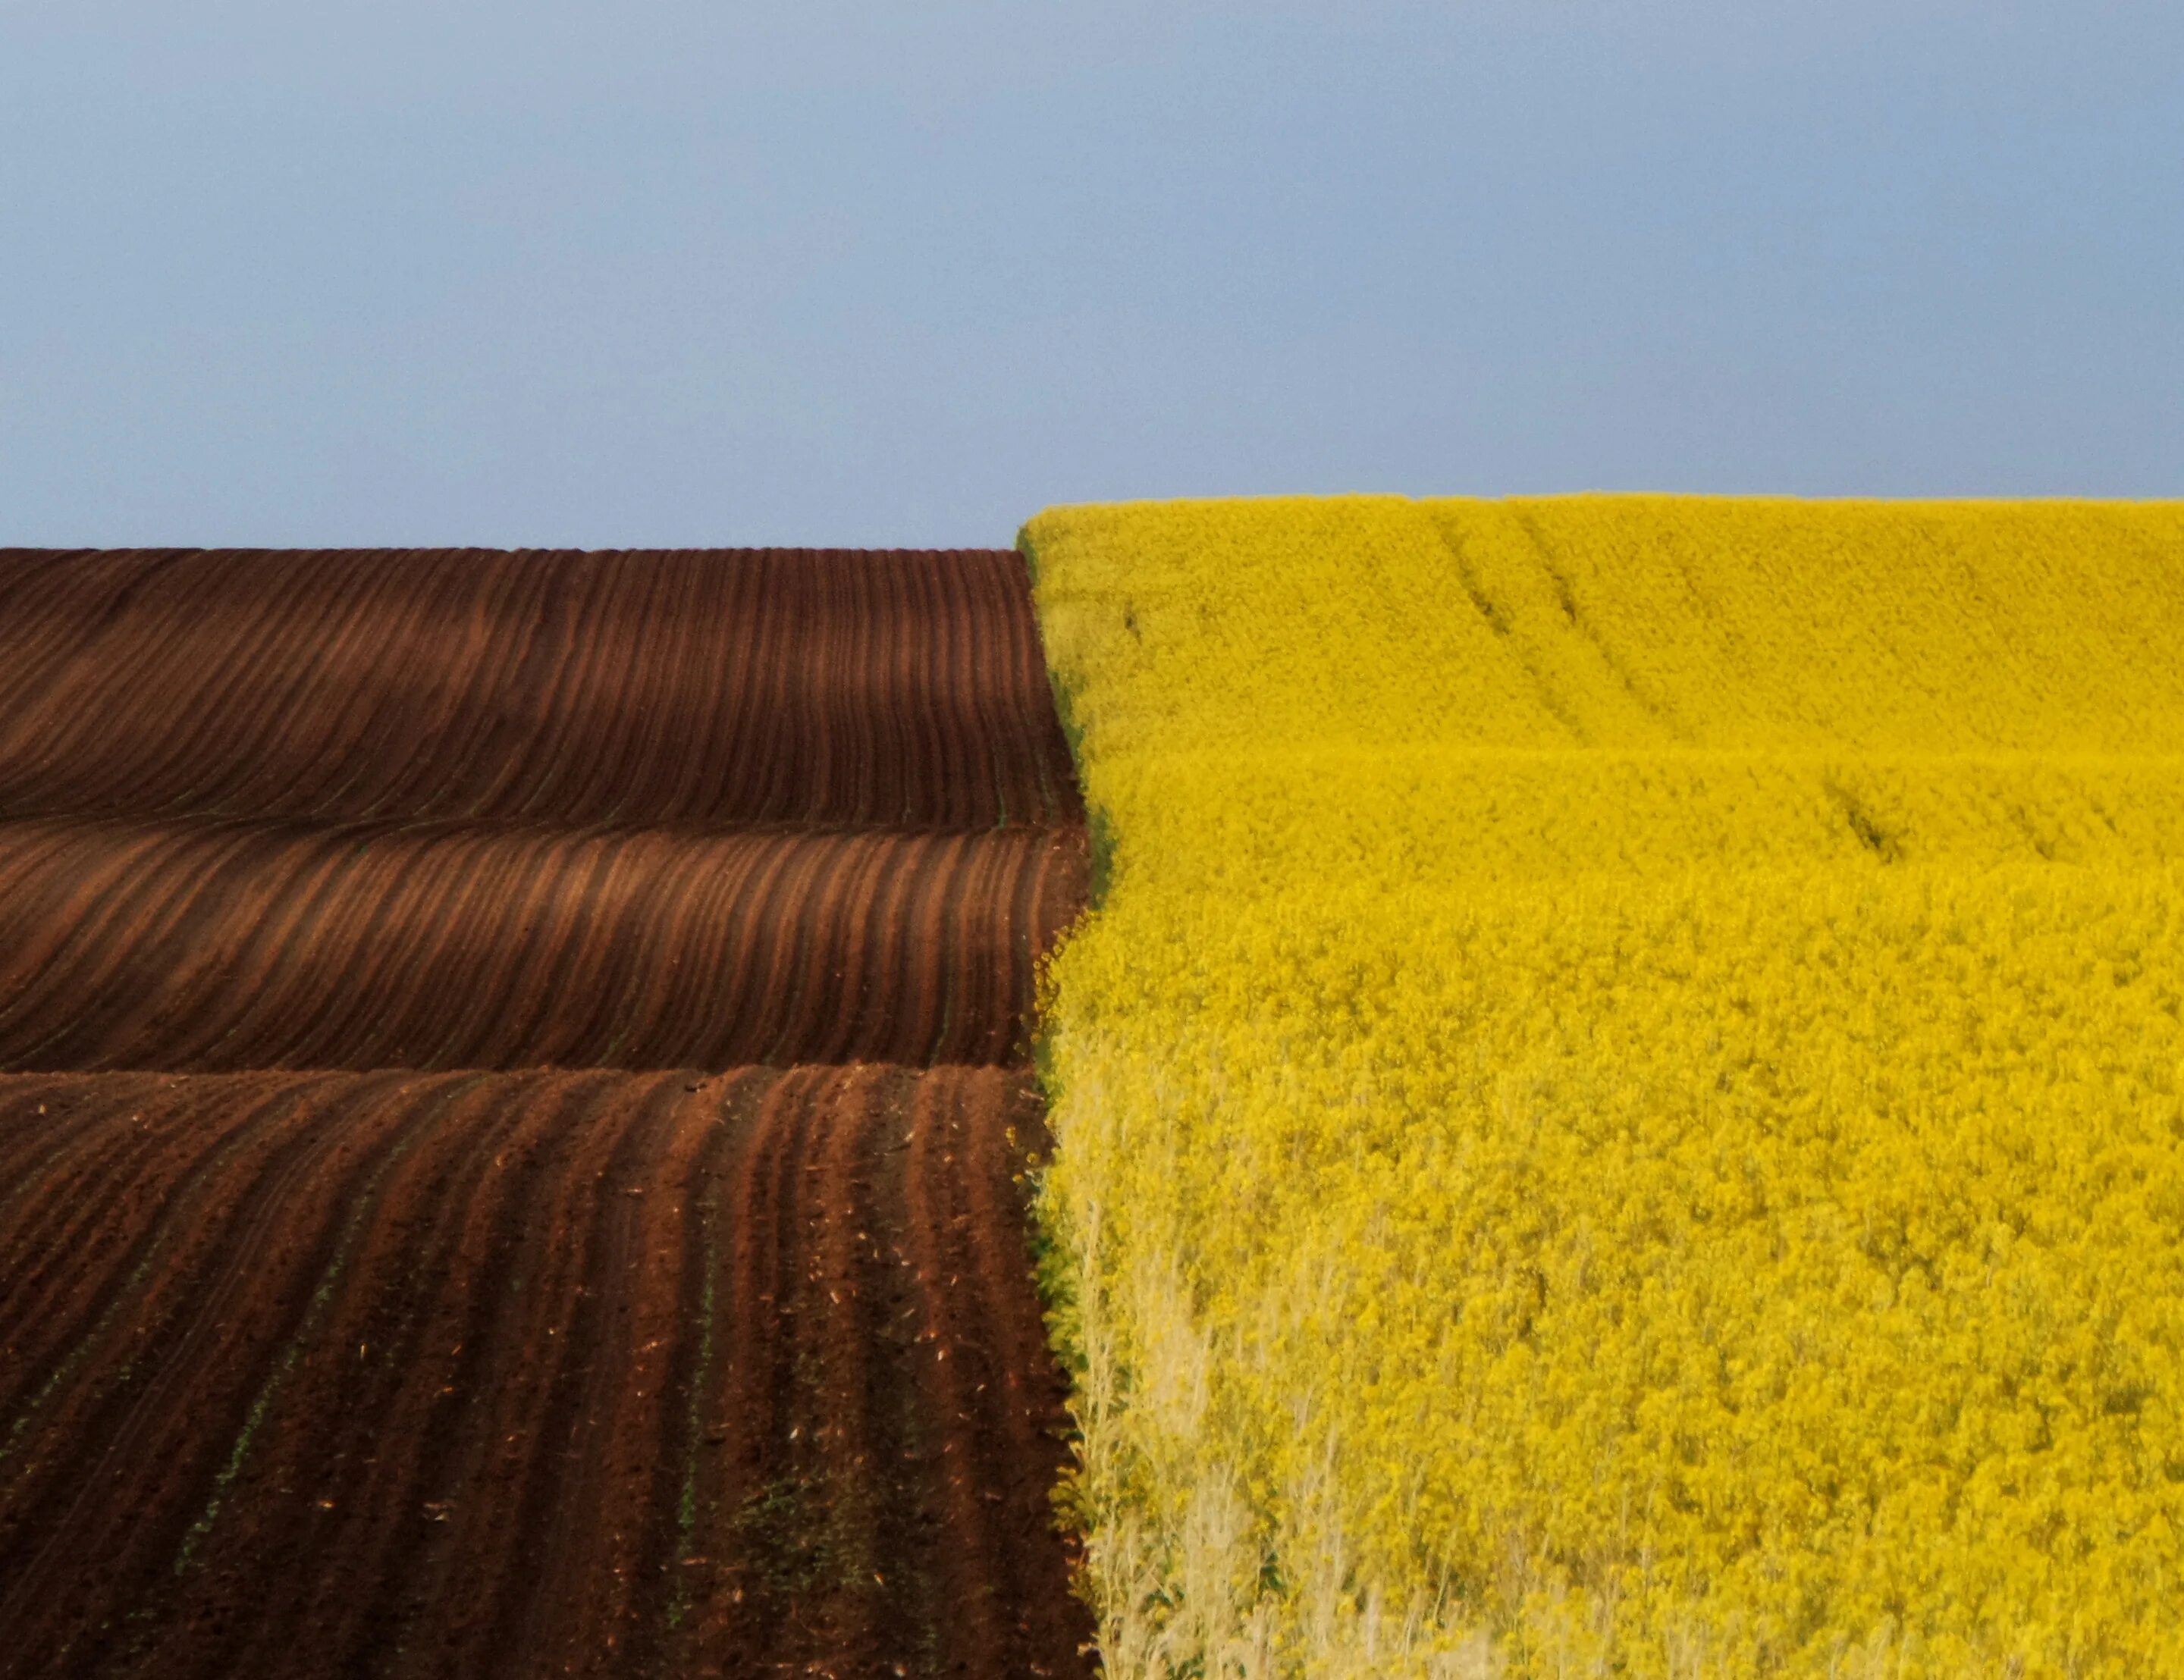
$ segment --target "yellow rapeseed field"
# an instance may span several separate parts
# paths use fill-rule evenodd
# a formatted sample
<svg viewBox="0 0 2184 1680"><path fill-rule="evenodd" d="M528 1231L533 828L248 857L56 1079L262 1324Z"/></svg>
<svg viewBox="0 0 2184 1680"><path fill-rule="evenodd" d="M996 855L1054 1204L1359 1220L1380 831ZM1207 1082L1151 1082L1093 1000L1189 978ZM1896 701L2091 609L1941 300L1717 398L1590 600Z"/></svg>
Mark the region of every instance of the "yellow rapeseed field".
<svg viewBox="0 0 2184 1680"><path fill-rule="evenodd" d="M1501 502L1343 498L1060 509L1025 529L1050 657L1101 837L1103 899L1051 966L1044 1055L1058 1143L1041 1192L1060 1330L1076 1364L1089 1573L1111 1675L2184 1676L2184 505L1896 504L1585 497Z"/></svg>

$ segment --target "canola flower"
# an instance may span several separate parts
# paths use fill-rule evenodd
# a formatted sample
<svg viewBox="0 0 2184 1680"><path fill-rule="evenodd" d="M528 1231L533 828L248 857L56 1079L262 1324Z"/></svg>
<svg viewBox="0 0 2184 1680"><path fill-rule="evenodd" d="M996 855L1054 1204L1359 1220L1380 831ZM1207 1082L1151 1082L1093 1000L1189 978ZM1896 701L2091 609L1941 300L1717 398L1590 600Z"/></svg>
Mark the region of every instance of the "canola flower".
<svg viewBox="0 0 2184 1680"><path fill-rule="evenodd" d="M1072 1487L1113 1675L2184 1675L2184 506L1878 503L1585 497L1498 503L1368 498L1059 509L1025 528L1045 637L1103 848L1101 901L1051 965L1043 1055L1057 1145L1041 1190L1059 1333L1075 1366L1082 1466Z"/></svg>

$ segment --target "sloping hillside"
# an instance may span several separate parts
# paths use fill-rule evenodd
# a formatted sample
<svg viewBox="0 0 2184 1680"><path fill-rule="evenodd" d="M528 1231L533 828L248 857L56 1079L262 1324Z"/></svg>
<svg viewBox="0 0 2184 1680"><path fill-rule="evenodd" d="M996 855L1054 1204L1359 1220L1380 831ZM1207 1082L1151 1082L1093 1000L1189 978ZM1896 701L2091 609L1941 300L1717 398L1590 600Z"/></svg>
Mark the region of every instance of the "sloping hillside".
<svg viewBox="0 0 2184 1680"><path fill-rule="evenodd" d="M1112 1674L2131 1675L2184 1672L2184 507L1875 504L1628 498L1428 503L1374 498L1058 509L1022 538L1101 850L1102 904L1057 961L1045 1058L1059 1149L1045 1199L1078 1359L1091 1568Z"/></svg>
<svg viewBox="0 0 2184 1680"><path fill-rule="evenodd" d="M1088 1631L1050 1510L1063 1418L1024 1243L1019 1177L1044 1123L1024 1060L1034 964L1084 893L1082 811L1050 698L1020 559L1010 553L0 553L0 1675L226 1677L1084 1673Z"/></svg>

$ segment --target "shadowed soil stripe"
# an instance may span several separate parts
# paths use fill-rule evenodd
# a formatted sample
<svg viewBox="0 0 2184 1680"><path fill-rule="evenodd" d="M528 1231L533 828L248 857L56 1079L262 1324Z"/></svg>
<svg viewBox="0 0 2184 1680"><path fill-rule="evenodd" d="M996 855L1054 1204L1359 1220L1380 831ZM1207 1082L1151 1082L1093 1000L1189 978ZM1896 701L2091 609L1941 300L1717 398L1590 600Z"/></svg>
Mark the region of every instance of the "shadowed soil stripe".
<svg viewBox="0 0 2184 1680"><path fill-rule="evenodd" d="M1011 552L123 551L78 553L0 549L0 815L198 814L353 821L391 816L644 826L790 822L989 826L1082 820L1050 701L1022 560Z"/></svg>

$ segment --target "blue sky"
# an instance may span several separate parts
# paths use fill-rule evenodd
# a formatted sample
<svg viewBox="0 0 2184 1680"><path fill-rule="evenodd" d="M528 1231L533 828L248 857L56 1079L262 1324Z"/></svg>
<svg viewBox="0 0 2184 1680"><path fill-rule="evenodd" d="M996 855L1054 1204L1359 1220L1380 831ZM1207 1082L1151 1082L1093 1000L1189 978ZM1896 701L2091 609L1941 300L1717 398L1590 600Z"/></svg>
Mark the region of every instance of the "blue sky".
<svg viewBox="0 0 2184 1680"><path fill-rule="evenodd" d="M0 542L999 544L1047 503L1150 496L1361 490L1488 493L1600 488L1902 495L2184 495L2184 8L2172 0L1502 0L1248 4L658 0L0 0Z"/></svg>

